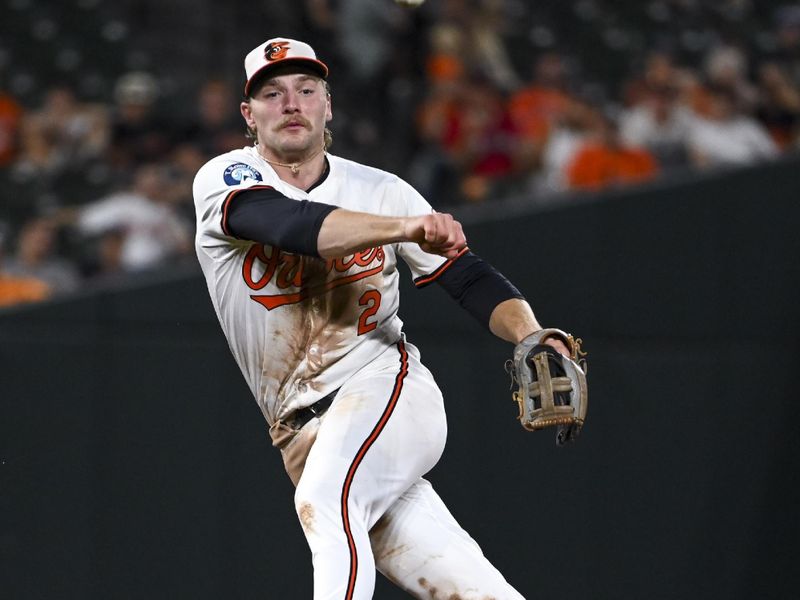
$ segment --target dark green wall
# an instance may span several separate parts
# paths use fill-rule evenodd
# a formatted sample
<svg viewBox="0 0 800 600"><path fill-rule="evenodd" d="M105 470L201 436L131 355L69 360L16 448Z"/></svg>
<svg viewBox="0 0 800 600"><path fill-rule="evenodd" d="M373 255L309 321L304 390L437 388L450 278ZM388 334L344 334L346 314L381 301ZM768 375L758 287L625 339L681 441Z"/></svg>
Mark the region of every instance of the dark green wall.
<svg viewBox="0 0 800 600"><path fill-rule="evenodd" d="M531 434L519 428L502 365L511 349L459 312L438 288L415 291L406 280L401 311L407 331L446 394L450 428L449 448L430 477L454 513L513 584L528 598L794 598L800 579L795 564L800 548L797 426L794 422L797 394L800 183L796 161L743 172L573 200L571 205L531 212L515 202L503 208L482 207L462 212L471 247L501 269L528 295L542 323L580 333L590 354L590 409L585 431L576 445L557 450L550 432ZM310 557L292 509L292 488L269 441L262 418L229 354L197 268L120 288L0 315L0 595L4 598L308 598L311 594ZM381 581L376 598L405 597Z"/></svg>

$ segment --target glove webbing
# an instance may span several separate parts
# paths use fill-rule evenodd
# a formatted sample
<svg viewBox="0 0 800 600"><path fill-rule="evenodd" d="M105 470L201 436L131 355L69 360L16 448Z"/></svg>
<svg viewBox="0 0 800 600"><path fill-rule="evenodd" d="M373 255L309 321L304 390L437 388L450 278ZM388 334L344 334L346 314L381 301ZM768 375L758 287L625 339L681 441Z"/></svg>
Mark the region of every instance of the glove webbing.
<svg viewBox="0 0 800 600"><path fill-rule="evenodd" d="M548 351L536 353L531 359L537 375L536 381L531 383L529 390L531 398L539 398L540 408L547 413L563 413L563 417L559 416L549 419L541 419L534 423L534 427L537 429L560 424L569 424L573 422L573 408L560 402L556 405L556 393L572 393L572 385L569 377L552 377L549 362L551 358Z"/></svg>

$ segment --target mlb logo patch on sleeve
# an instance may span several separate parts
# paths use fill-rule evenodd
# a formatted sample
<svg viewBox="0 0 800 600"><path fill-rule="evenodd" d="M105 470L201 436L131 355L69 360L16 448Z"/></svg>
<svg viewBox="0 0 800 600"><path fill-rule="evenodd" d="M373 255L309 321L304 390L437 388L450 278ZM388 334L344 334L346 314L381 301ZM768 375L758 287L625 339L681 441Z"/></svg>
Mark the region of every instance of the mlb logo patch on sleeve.
<svg viewBox="0 0 800 600"><path fill-rule="evenodd" d="M247 180L263 181L261 174L249 165L242 163L235 163L226 168L223 175L225 183L228 185L237 185Z"/></svg>

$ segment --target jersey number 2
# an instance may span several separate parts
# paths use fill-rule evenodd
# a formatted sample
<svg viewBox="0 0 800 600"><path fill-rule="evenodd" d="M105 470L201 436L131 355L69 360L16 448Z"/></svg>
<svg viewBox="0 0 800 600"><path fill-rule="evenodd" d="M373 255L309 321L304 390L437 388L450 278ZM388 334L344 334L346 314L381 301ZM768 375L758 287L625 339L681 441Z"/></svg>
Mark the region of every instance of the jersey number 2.
<svg viewBox="0 0 800 600"><path fill-rule="evenodd" d="M375 290L368 290L359 298L359 305L366 307L360 316L358 322L358 336L374 330L377 326L377 319L371 322L367 322L370 317L373 317L380 307L381 299L381 295L379 291Z"/></svg>

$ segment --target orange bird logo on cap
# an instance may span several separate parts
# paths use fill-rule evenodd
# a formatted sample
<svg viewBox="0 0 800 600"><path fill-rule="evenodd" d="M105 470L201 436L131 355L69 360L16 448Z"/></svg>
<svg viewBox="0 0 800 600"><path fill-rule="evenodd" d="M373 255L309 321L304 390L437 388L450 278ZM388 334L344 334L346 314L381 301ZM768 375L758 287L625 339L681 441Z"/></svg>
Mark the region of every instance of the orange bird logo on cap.
<svg viewBox="0 0 800 600"><path fill-rule="evenodd" d="M289 48L289 42L282 41L280 42L274 42L269 44L264 51L265 58L269 61L279 60L285 58Z"/></svg>

